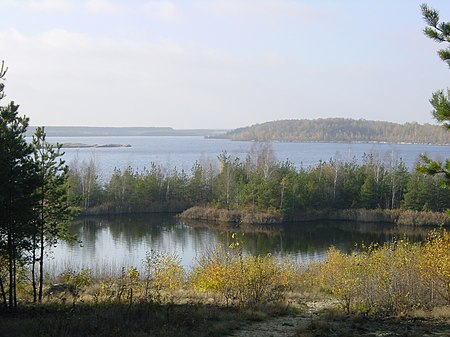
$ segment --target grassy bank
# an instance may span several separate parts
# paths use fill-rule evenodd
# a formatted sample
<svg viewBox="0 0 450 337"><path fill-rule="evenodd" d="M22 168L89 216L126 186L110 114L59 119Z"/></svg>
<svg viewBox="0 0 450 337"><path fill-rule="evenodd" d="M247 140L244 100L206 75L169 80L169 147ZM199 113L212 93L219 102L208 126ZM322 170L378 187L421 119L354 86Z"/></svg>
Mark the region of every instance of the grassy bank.
<svg viewBox="0 0 450 337"><path fill-rule="evenodd" d="M218 222L226 222L240 224L238 223L251 224L272 224L281 223L283 220L282 212L277 210L270 210L257 212L249 210L231 210L220 208L210 207L194 206L182 212L179 216L184 219L199 220Z"/></svg>
<svg viewBox="0 0 450 337"><path fill-rule="evenodd" d="M303 222L329 220L341 221L381 223L388 223L401 225L424 226L429 226L450 225L450 215L446 212L418 211L395 209L359 209L329 210L325 209L319 210L309 210L299 211L286 215L278 210L271 210L256 212L249 210L231 210L207 206L195 206L180 213L179 218L195 220L249 224L274 224L283 222Z"/></svg>

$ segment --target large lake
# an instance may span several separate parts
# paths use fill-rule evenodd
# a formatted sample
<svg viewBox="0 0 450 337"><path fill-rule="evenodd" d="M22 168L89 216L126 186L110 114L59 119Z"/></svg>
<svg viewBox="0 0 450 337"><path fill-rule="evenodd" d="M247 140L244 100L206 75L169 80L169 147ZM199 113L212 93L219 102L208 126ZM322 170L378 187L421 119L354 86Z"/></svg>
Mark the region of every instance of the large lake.
<svg viewBox="0 0 450 337"><path fill-rule="evenodd" d="M142 216L81 219L72 225L72 229L82 243L63 243L54 249L53 258L50 263L54 272L69 268L89 267L100 271L117 270L121 267L131 265L140 267L146 253L151 250L175 253L180 257L184 266L191 266L198 256L220 243L228 244L234 229L209 227L196 223L185 223L171 216L146 215ZM68 163L88 161L94 159L99 170L101 180L106 182L115 168L123 169L129 166L141 171L153 162L171 168L183 169L189 171L196 160L217 162L217 156L224 151L244 159L252 146L252 142L238 142L197 137L48 137L49 142L97 144L131 144L130 148L95 148L65 149L65 158ZM412 241L422 241L426 235L426 229L408 227L404 228L371 224L344 223L330 222L326 223L306 223L288 224L267 230L266 228L249 228L242 238L244 252L258 254L270 253L281 256L289 256L300 262L322 259L329 246L333 245L345 251L351 251L356 243L376 241L382 243L407 234ZM433 159L442 159L450 157L450 146L442 146L402 144L322 143L287 143L275 142L272 147L279 161L289 160L298 167L302 166L307 167L332 158L345 161L355 159L360 162L364 154L373 153L389 164L393 160L402 159L410 170L414 167L421 153L428 153Z"/></svg>
<svg viewBox="0 0 450 337"><path fill-rule="evenodd" d="M130 144L132 147L116 148L70 148L64 149L67 163L87 161L94 159L98 167L101 180L107 180L111 175L114 168L123 169L130 166L137 170L141 170L149 166L152 162L160 164L168 168L175 168L189 172L195 162L211 161L216 164L218 155L225 151L244 159L252 146L253 142L234 141L219 139L207 139L200 137L48 137L48 141L57 143L112 144ZM356 143L292 143L274 142L272 146L277 159L281 161L289 160L297 167L306 167L318 164L320 160L327 161L332 158L344 161L355 159L360 162L364 154L374 153L387 163L401 158L410 170L414 167L421 153L427 153L434 159L442 159L450 157L450 146L406 144L378 144Z"/></svg>

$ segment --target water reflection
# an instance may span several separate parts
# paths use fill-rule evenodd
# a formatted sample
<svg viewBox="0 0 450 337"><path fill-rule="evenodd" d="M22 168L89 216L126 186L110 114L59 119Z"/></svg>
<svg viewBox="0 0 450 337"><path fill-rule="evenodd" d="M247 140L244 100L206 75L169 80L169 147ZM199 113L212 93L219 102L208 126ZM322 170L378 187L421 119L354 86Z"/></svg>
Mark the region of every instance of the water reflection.
<svg viewBox="0 0 450 337"><path fill-rule="evenodd" d="M323 259L328 248L332 245L345 252L351 252L355 247L355 243L386 242L407 235L410 241L416 242L424 240L429 229L416 227L399 227L387 225L367 223L325 222L293 223L270 227L264 226L245 226L237 228L222 224L207 226L203 223L191 221L182 221L172 215L142 215L80 218L71 225L71 229L82 242L61 243L54 251L54 258L50 266L60 271L69 267L74 268L88 267L100 271L117 271L120 267L133 265L140 268L146 253L151 250L172 252L178 255L186 267L192 266L196 257L220 243L228 245L232 242L232 233L239 233L239 239L245 254L264 254L271 253L278 256L288 256L300 262Z"/></svg>

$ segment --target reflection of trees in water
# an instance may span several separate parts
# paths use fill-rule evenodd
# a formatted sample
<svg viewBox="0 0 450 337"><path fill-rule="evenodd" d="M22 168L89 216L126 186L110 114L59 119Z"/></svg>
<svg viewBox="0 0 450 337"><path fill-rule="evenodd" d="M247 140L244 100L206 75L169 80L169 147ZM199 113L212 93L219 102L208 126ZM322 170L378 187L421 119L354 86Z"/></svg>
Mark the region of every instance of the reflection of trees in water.
<svg viewBox="0 0 450 337"><path fill-rule="evenodd" d="M162 251L183 251L186 249L204 250L216 244L216 239L211 231L207 228L193 228L184 224L173 216L157 214L145 214L143 215L131 215L86 217L78 219L71 224L71 230L78 235L78 238L82 240L84 245L89 247L90 251L95 251L95 242L103 236L109 236L112 241L123 243L129 251L141 245L148 247L148 250L152 249ZM70 245L74 247L75 243Z"/></svg>
<svg viewBox="0 0 450 337"><path fill-rule="evenodd" d="M169 251L188 252L197 256L219 243L229 246L232 241L231 235L236 232L240 233L239 238L245 253L254 254L265 254L269 253L293 255L300 254L311 256L322 255L332 245L346 252L350 252L355 248L355 244L377 242L382 244L395 238L401 238L406 234L411 242L423 241L426 237L429 228L405 227L369 223L325 222L291 223L275 226L251 226L239 227L221 224L208 225L204 223L182 221L172 216L156 214L147 214L143 215L135 215L81 218L72 224L71 228L73 232L78 234L80 239L95 252L95 244L100 236L110 236L111 240L124 244L130 251L141 246L160 251ZM70 244L73 248L77 243Z"/></svg>
<svg viewBox="0 0 450 337"><path fill-rule="evenodd" d="M426 237L428 229L414 230L405 231L408 228L376 223L355 223L327 221L322 222L298 223L285 225L285 243L284 247L286 252L294 253L298 251L310 253L327 250L330 246L334 246L346 252L350 252L354 249L356 244L376 242L382 244L393 240L396 238L400 238L407 234L410 241L415 242L423 241Z"/></svg>

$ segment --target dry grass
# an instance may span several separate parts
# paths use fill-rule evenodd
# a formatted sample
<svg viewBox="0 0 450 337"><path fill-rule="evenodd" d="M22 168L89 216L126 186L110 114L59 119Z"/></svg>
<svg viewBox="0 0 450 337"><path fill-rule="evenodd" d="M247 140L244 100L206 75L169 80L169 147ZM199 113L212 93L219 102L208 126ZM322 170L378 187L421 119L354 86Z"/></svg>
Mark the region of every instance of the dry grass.
<svg viewBox="0 0 450 337"><path fill-rule="evenodd" d="M363 315L347 315L335 310L320 313L308 320L304 320L298 327L295 337L318 337L327 336L350 337L377 336L419 337L430 336L448 336L450 329L450 322L449 318L432 319L428 318L394 317L380 319L375 317L370 318Z"/></svg>
<svg viewBox="0 0 450 337"><path fill-rule="evenodd" d="M32 337L37 336L60 337L77 337L81 336L102 337L127 336L145 337L149 336L162 337L185 337L220 336L228 333L249 321L264 319L266 314L253 311L241 311L235 308L228 308L217 306L199 304L181 305L168 304L160 305L145 303L131 306L123 304L99 304L93 305L79 304L75 306L47 305L27 307L21 307L16 313L0 315L0 336L17 337Z"/></svg>

